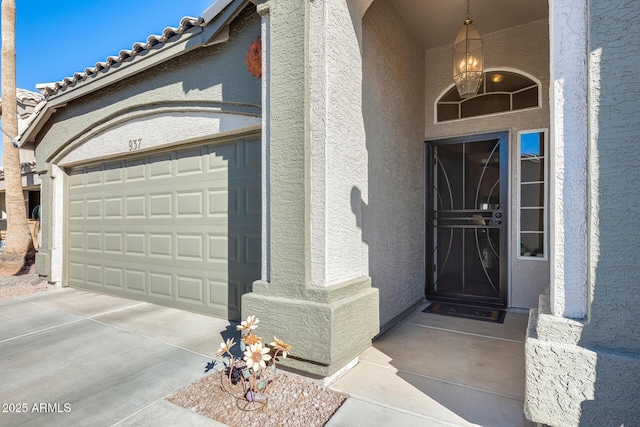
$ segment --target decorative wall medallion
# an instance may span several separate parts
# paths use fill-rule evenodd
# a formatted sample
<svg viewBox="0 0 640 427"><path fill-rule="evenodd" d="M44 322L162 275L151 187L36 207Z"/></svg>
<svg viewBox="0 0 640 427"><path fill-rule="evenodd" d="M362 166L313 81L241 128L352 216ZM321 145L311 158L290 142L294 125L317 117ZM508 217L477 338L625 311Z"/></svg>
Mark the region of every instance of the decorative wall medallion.
<svg viewBox="0 0 640 427"><path fill-rule="evenodd" d="M256 37L250 46L247 52L245 62L247 66L247 69L253 77L261 78L262 72L262 54L261 39L260 37Z"/></svg>

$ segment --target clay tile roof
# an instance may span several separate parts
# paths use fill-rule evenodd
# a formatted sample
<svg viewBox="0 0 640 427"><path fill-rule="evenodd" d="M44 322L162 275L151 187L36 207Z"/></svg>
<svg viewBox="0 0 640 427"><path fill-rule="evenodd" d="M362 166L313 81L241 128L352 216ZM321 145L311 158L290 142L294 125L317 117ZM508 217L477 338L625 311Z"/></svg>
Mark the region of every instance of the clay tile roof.
<svg viewBox="0 0 640 427"><path fill-rule="evenodd" d="M145 51L149 50L158 44L165 43L175 36L180 35L194 27L207 25L202 17L195 18L187 16L181 19L179 27L168 27L164 29L161 35L152 35L148 37L146 42L135 42L130 50L121 50L117 56L108 56L105 61L96 63L95 66L86 68L83 72L77 72L71 77L67 77L58 82L41 84L36 86L44 96L53 96L59 91L78 82L80 82L97 73L107 71L115 65L136 56Z"/></svg>
<svg viewBox="0 0 640 427"><path fill-rule="evenodd" d="M16 93L17 101L24 104L29 103L35 105L43 100L43 96L39 93L33 92L25 89L17 88ZM2 98L0 98L0 107L1 109Z"/></svg>

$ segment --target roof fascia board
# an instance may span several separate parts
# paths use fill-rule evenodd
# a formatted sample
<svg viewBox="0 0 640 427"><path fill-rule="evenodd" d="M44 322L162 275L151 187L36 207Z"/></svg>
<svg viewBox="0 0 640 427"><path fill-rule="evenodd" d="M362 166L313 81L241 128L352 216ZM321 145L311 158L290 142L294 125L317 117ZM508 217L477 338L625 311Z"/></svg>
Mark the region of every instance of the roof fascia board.
<svg viewBox="0 0 640 427"><path fill-rule="evenodd" d="M62 104L55 107L45 106L44 111L42 111L30 125L25 130L23 134L19 139L19 146L21 147L27 143L31 142L35 143L35 137L40 131L44 126L50 117L56 112L58 108L64 107L67 104Z"/></svg>
<svg viewBox="0 0 640 427"><path fill-rule="evenodd" d="M217 0L211 5L202 13L202 17L205 23L209 23L212 20L217 17L220 12L230 4L234 0Z"/></svg>
<svg viewBox="0 0 640 427"><path fill-rule="evenodd" d="M235 19L250 1L248 0L223 0L227 4L220 14L220 9L217 10L218 15L209 22L203 29L202 37L204 46L207 46L215 44L219 33ZM206 16L204 16L209 10L222 1L220 0L214 4L203 14L206 22Z"/></svg>

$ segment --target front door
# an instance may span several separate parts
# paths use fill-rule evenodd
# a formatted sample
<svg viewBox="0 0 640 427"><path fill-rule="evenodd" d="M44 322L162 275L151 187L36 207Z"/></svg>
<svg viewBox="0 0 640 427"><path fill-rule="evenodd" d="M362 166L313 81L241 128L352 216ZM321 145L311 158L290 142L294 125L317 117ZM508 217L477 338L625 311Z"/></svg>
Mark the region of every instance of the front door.
<svg viewBox="0 0 640 427"><path fill-rule="evenodd" d="M507 302L507 203L507 160L508 132L487 134L428 142L428 153L427 206L427 299L440 300L477 304L505 306Z"/></svg>

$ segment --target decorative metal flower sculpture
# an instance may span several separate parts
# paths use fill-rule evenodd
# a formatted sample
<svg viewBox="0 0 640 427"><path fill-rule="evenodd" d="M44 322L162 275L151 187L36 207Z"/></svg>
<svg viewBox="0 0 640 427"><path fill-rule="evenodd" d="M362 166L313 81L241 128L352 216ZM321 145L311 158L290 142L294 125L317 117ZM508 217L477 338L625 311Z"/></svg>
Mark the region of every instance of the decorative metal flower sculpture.
<svg viewBox="0 0 640 427"><path fill-rule="evenodd" d="M241 331L242 337L239 343L243 354L243 358L235 358L230 349L236 344L232 337L221 344L216 357L225 357L229 359L225 369L221 371L221 379L222 387L231 395L236 398L238 407L245 410L255 410L267 403L267 397L265 393L268 386L276 380L276 361L279 354L285 359L292 346L274 337L273 342L268 346L263 343L262 338L253 333L260 320L254 316L250 316L238 326L237 330Z"/></svg>

